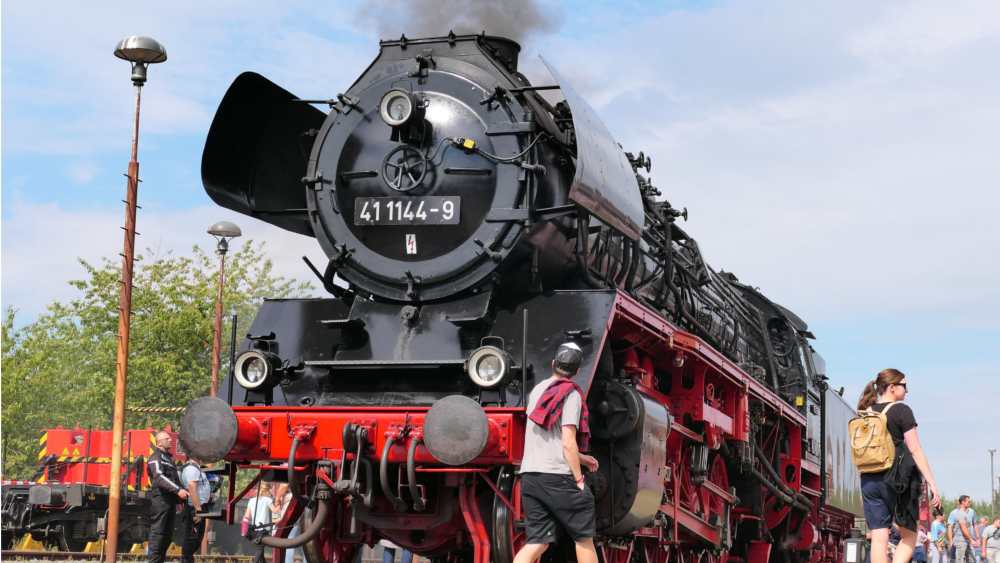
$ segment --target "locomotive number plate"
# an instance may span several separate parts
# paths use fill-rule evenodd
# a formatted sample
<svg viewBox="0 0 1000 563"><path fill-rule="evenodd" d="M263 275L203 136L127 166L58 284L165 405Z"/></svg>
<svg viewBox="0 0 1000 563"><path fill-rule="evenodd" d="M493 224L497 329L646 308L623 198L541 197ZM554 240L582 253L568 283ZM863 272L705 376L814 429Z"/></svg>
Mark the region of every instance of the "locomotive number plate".
<svg viewBox="0 0 1000 563"><path fill-rule="evenodd" d="M424 196L399 198L393 197L360 197L355 199L355 225L363 226L408 225L452 225L460 223L460 196Z"/></svg>

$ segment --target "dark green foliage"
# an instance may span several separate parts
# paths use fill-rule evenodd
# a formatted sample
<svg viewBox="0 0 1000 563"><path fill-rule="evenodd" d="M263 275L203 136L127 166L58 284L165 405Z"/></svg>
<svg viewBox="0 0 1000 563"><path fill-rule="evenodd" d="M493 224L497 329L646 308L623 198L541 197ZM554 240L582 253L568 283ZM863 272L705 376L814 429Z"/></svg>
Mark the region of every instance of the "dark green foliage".
<svg viewBox="0 0 1000 563"><path fill-rule="evenodd" d="M9 306L4 312L2 328L2 434L4 450L3 471L5 478L29 477L36 467L40 432L46 428L80 426L110 429L112 424L121 264L105 259L99 267L80 261L89 276L84 280L70 282L79 290L79 297L67 303L53 303L35 322L16 330L14 326L15 310ZM136 257L133 297L127 401L128 406L157 407L182 407L195 398L209 394L215 309L218 286L218 256L195 247L193 258L148 253ZM272 263L263 256L263 245L247 241L241 249L226 256L226 278L223 290L222 364L220 382L227 372L232 314L238 314L238 336L244 336L263 298L305 297L312 284L287 280L272 274ZM127 413L126 428L177 426L179 413Z"/></svg>

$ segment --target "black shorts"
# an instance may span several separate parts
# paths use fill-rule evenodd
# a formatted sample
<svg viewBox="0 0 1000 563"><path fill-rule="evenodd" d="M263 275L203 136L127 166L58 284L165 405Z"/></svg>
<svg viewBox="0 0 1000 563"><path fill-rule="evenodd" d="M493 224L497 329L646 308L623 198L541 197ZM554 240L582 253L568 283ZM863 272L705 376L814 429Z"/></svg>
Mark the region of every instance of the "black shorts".
<svg viewBox="0 0 1000 563"><path fill-rule="evenodd" d="M591 539L596 535L595 510L595 500L589 488L579 489L572 475L559 475L539 473L522 473L522 496L526 518L525 523L528 544L543 544L556 542L557 536L557 524L562 526L575 542Z"/></svg>

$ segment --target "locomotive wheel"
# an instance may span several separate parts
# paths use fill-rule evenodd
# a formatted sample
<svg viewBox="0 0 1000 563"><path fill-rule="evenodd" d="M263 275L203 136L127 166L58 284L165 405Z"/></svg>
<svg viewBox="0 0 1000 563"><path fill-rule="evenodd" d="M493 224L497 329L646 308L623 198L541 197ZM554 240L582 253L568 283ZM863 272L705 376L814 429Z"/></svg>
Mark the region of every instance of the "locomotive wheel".
<svg viewBox="0 0 1000 563"><path fill-rule="evenodd" d="M515 515L508 505L497 496L494 500L493 515L492 551L495 563L512 563L516 554L523 548L526 542L526 532L523 526L524 518L523 509ZM507 499L517 507L521 492L520 488L521 484L520 480L515 478L512 468L503 467L497 479L497 486ZM516 519L522 523L519 529L515 525Z"/></svg>
<svg viewBox="0 0 1000 563"><path fill-rule="evenodd" d="M57 544L61 550L72 552L83 552L87 546L87 541L76 540L72 537L74 526L84 526L83 521L75 522L71 520L66 520L61 525L61 536L58 537ZM66 512L66 514L72 514L80 511L71 506Z"/></svg>
<svg viewBox="0 0 1000 563"><path fill-rule="evenodd" d="M678 476L678 499L680 506L693 513L698 514L702 514L703 510L702 500L699 489L693 485L690 474L691 460L691 447L686 449L680 465L677 470Z"/></svg>
<svg viewBox="0 0 1000 563"><path fill-rule="evenodd" d="M316 538L304 545L302 549L304 557L307 563L354 563L361 544L341 542L337 540L335 521L335 516L338 506L334 505L328 518L328 524L322 528ZM301 529L306 529L312 524L312 510L305 509L300 519Z"/></svg>
<svg viewBox="0 0 1000 563"><path fill-rule="evenodd" d="M641 537L642 548L641 555L644 556L644 563L667 563L670 557L670 553L669 548L660 545L659 538Z"/></svg>
<svg viewBox="0 0 1000 563"><path fill-rule="evenodd" d="M134 545L134 542L119 542L117 549L117 553L130 553Z"/></svg>
<svg viewBox="0 0 1000 563"><path fill-rule="evenodd" d="M596 550L598 557L599 563L629 563L632 559L634 548L634 542L628 544L625 549L621 549L607 546L596 546Z"/></svg>
<svg viewBox="0 0 1000 563"><path fill-rule="evenodd" d="M83 552L87 546L87 542L76 540L69 536L70 532L64 528L63 536L60 539L60 548L69 552Z"/></svg>
<svg viewBox="0 0 1000 563"><path fill-rule="evenodd" d="M707 558L707 554L702 555L695 551L690 549L678 552L678 559L679 563L708 563Z"/></svg>
<svg viewBox="0 0 1000 563"><path fill-rule="evenodd" d="M721 489L725 491L729 491L729 486L728 475L724 460L721 455L716 454L710 464L707 480ZM725 506L725 501L716 495L705 489L702 489L702 506L706 507L705 520L710 521L712 515L717 515L720 519L724 516Z"/></svg>

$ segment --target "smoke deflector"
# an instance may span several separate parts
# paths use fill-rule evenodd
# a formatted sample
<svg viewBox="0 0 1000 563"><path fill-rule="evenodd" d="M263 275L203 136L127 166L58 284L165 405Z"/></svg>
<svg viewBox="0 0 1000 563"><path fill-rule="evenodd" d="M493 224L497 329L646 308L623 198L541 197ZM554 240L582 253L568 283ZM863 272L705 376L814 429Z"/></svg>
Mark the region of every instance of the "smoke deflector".
<svg viewBox="0 0 1000 563"><path fill-rule="evenodd" d="M577 155L576 170L568 197L633 240L639 239L645 221L640 190L635 173L627 158L596 112L549 62L540 57L558 84L571 110L576 139Z"/></svg>
<svg viewBox="0 0 1000 563"><path fill-rule="evenodd" d="M304 137L303 132L321 128L326 117L325 113L306 103L296 103L297 97L258 74L249 72L240 75L229 88L218 109L209 132L202 160L202 179L207 193L220 206L254 217L296 233L314 236L307 218L306 187L302 183L314 137Z"/></svg>

